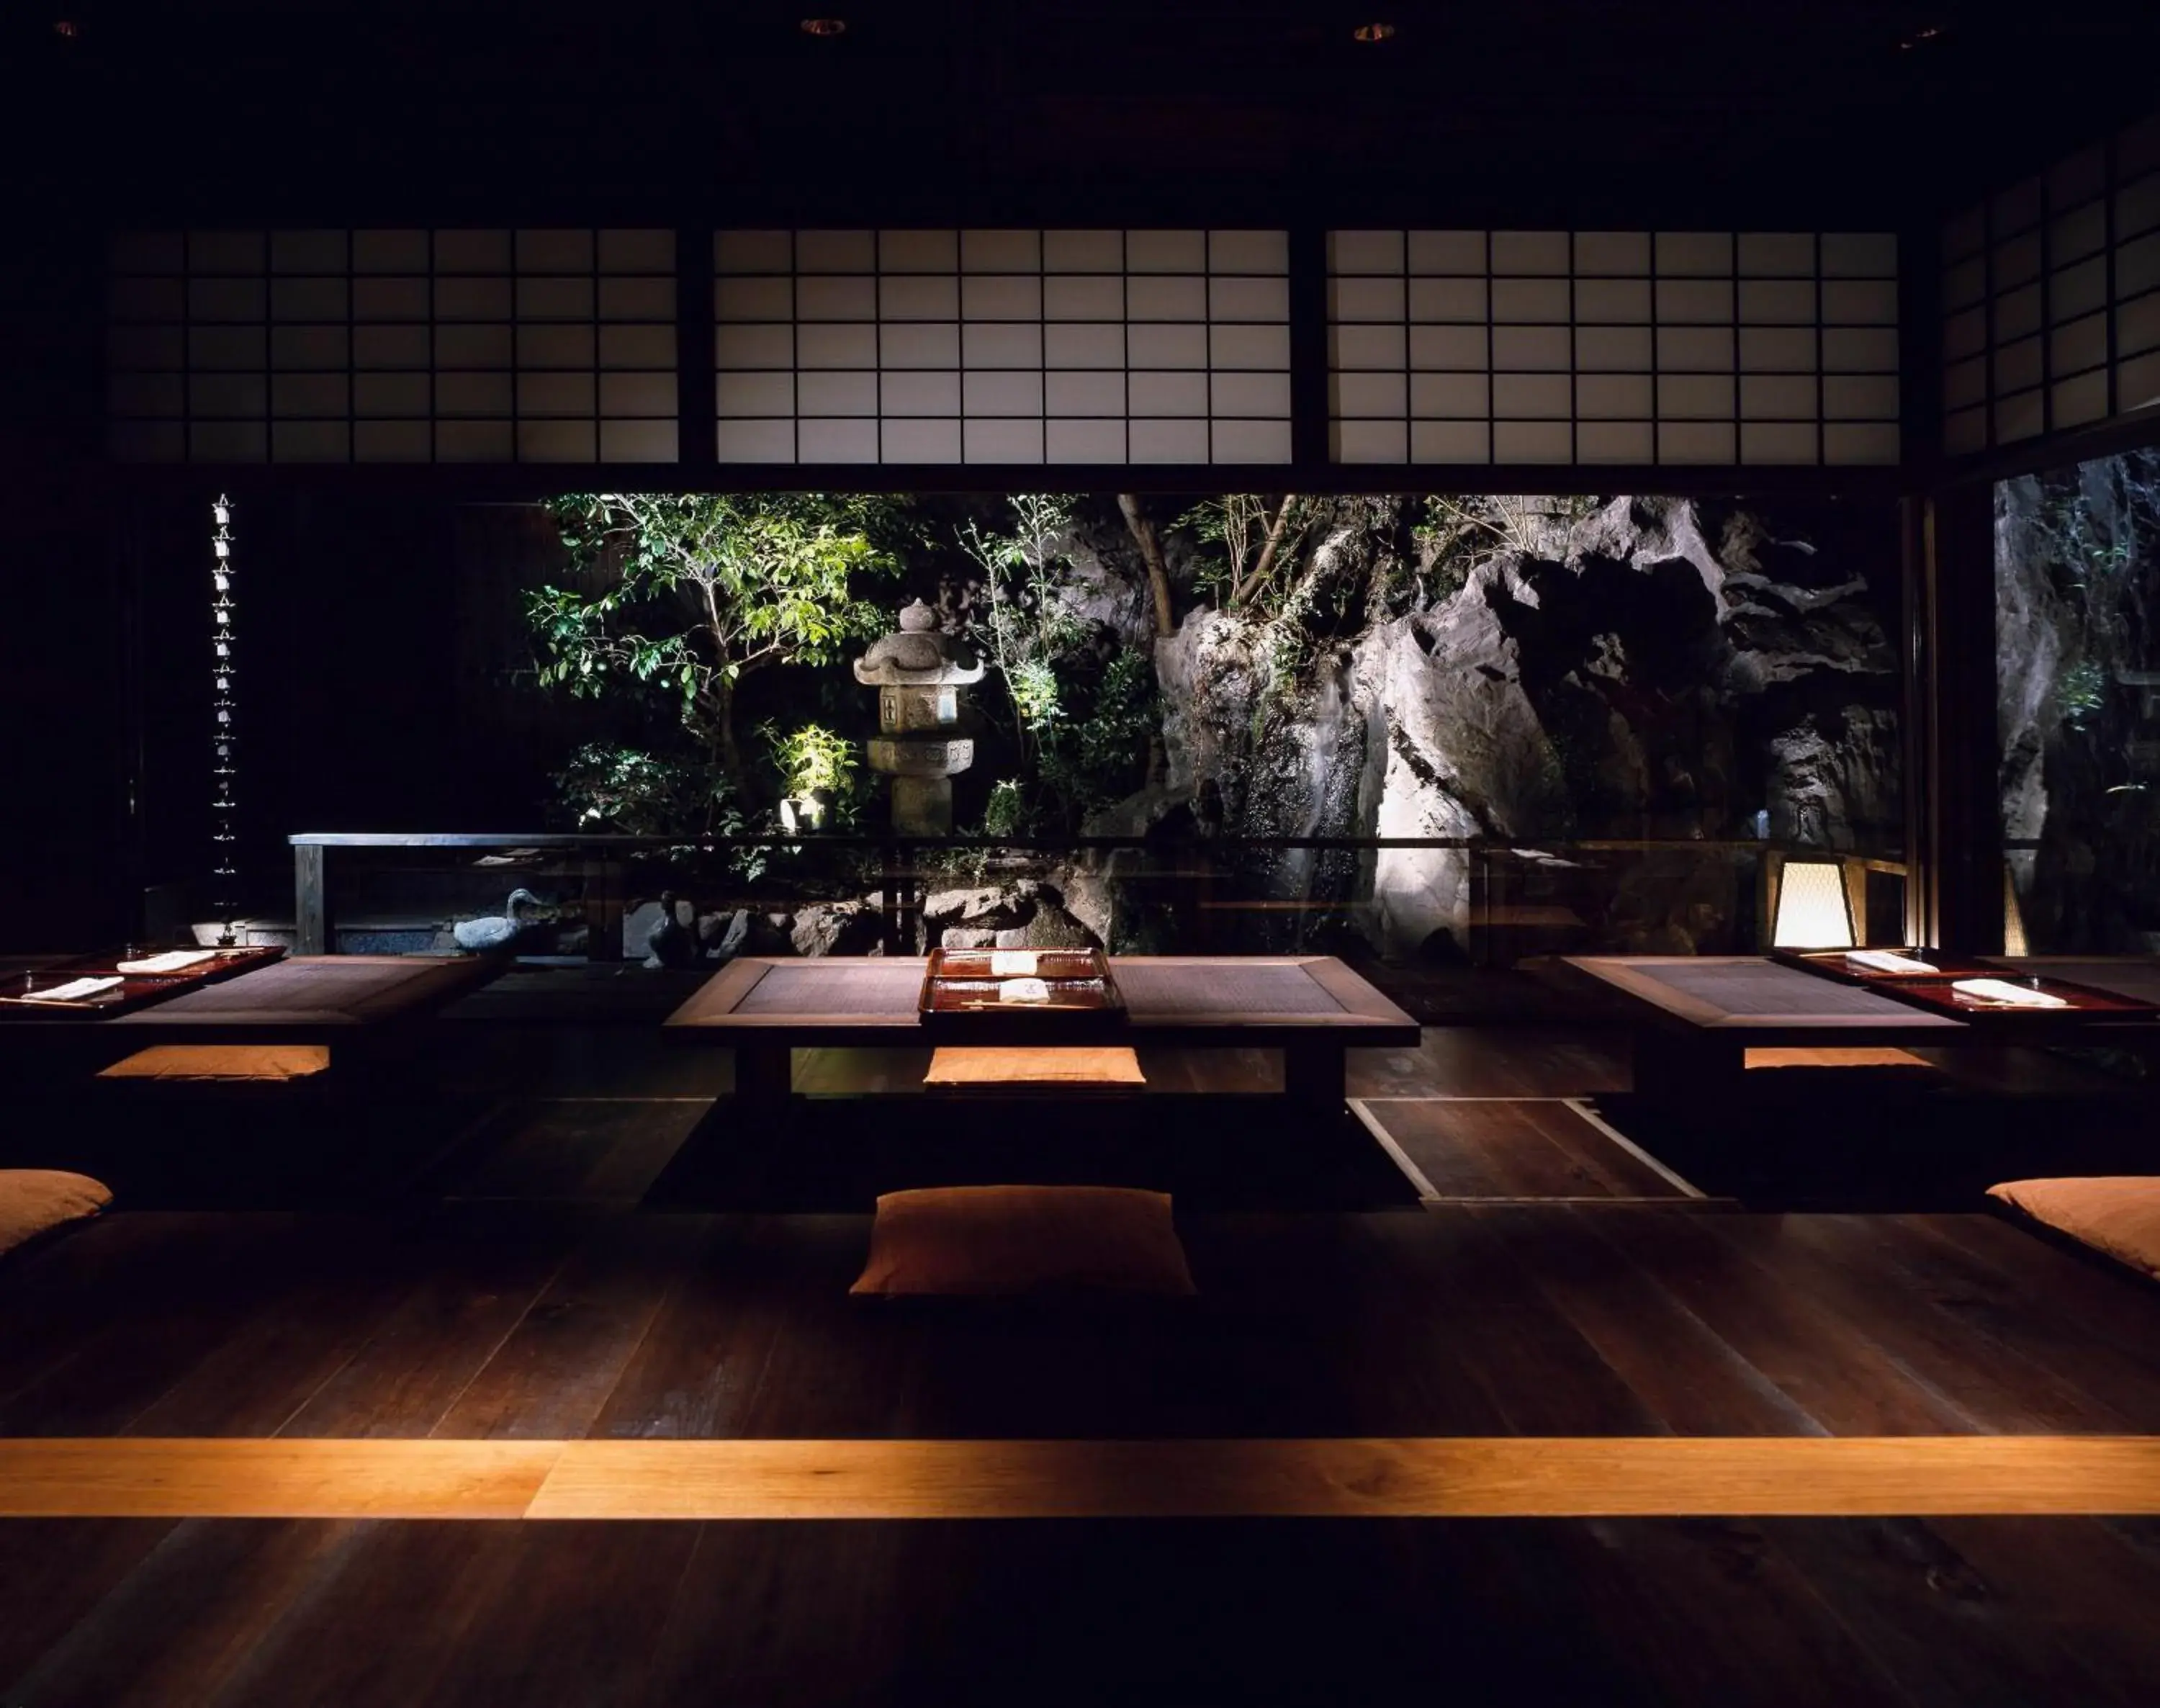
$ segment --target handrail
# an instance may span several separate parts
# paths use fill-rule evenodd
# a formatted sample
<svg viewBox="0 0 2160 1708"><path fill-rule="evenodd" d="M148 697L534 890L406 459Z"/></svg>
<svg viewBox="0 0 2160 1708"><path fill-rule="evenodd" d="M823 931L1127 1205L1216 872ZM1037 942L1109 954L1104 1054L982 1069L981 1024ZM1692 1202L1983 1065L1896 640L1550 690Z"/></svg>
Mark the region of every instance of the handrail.
<svg viewBox="0 0 2160 1708"><path fill-rule="evenodd" d="M1772 838L1555 838L1523 834L1462 837L1384 837L1202 835L1187 838L1140 836L925 835L899 833L775 833L758 836L676 837L603 833L302 833L288 836L288 845L298 848L392 848L683 849L718 852L771 848L1012 849L1053 852L1069 849L1162 849L1191 844L1213 849L1274 849L1349 851L1372 849L1576 850L1589 852L1664 849L1743 849L1902 864L1902 857Z"/></svg>
<svg viewBox="0 0 2160 1708"><path fill-rule="evenodd" d="M1163 854L1215 855L1252 849L1359 853L1397 850L1457 850L1480 862L1505 854L1695 852L1837 859L1851 866L1900 875L1908 870L1903 858L1763 838L1538 838L1527 836L1386 837L1187 835L1059 837L908 834L888 831L688 838L601 833L310 832L288 835L294 858L296 943L300 954L324 954L334 947L328 866L330 849L549 849L587 854L588 896L596 907L596 955L615 958L627 858L640 852L721 854L730 850L828 849L875 851L881 855L885 877L880 893L889 940L897 941L902 921L916 906L916 882L926 874L909 868L911 857L939 850L1068 853L1134 849Z"/></svg>

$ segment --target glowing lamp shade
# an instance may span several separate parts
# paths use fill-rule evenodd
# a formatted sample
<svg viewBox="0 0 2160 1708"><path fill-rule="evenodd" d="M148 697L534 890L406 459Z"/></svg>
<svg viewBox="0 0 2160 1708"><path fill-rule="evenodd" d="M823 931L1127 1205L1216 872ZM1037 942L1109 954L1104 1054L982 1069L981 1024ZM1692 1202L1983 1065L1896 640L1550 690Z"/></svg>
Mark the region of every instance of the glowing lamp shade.
<svg viewBox="0 0 2160 1708"><path fill-rule="evenodd" d="M1772 932L1773 945L1781 948L1810 949L1855 947L1856 937L1841 863L1835 860L1788 860L1783 865Z"/></svg>

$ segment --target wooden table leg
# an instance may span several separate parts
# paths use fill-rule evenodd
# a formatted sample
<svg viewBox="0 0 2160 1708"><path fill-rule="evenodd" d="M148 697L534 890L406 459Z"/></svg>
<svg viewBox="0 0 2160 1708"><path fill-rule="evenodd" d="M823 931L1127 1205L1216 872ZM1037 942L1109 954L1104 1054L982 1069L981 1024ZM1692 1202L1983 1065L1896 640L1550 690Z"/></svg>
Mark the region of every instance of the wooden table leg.
<svg viewBox="0 0 2160 1708"><path fill-rule="evenodd" d="M294 844L296 932L294 953L302 956L319 956L334 952L335 947L326 881L326 849L319 844Z"/></svg>
<svg viewBox="0 0 2160 1708"><path fill-rule="evenodd" d="M785 1108L792 1092L792 1050L789 1046L739 1044L735 1046L735 1097L738 1108L756 1108L776 1112Z"/></svg>
<svg viewBox="0 0 2160 1708"><path fill-rule="evenodd" d="M1653 1027L1638 1031L1634 1042L1633 1090L1643 1098L1677 1105L1728 1098L1741 1090L1745 1060L1744 1047L1736 1041L1711 1035L1687 1036Z"/></svg>
<svg viewBox="0 0 2160 1708"><path fill-rule="evenodd" d="M1285 1093L1290 1101L1317 1113L1339 1116L1347 1104L1347 1050L1341 1045L1317 1042L1287 1046L1285 1050Z"/></svg>

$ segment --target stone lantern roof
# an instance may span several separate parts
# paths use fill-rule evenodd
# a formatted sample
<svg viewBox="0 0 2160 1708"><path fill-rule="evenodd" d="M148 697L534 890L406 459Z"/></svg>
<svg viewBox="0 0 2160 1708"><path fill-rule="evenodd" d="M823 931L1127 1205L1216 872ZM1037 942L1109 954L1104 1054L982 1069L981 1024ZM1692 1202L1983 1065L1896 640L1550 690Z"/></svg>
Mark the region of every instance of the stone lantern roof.
<svg viewBox="0 0 2160 1708"><path fill-rule="evenodd" d="M900 612L898 631L876 640L853 667L856 680L864 685L928 687L969 684L982 679L986 667L965 642L938 631L937 613L919 598Z"/></svg>

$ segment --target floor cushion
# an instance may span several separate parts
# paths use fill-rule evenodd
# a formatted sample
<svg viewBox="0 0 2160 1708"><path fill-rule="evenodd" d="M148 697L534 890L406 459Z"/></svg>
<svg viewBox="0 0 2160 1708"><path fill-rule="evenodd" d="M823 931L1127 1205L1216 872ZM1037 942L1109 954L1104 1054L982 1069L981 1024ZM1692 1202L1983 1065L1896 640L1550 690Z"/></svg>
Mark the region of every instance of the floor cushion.
<svg viewBox="0 0 2160 1708"><path fill-rule="evenodd" d="M1934 1065L1905 1050L1892 1047L1754 1046L1744 1051L1744 1067L1750 1070L1822 1067L1843 1069L1878 1067L1932 1069Z"/></svg>
<svg viewBox="0 0 2160 1708"><path fill-rule="evenodd" d="M49 1170L0 1170L0 1252L4 1252L69 1223L93 1217L110 1203L112 1193L101 1182L79 1174Z"/></svg>
<svg viewBox="0 0 2160 1708"><path fill-rule="evenodd" d="M1190 1296L1196 1290L1173 1223L1169 1195L1137 1189L1077 1186L988 1186L918 1189L882 1195L878 1200L868 1262L851 1292L865 1295L1011 1296L1019 1295L1109 1293Z"/></svg>
<svg viewBox="0 0 2160 1708"><path fill-rule="evenodd" d="M1989 1196L2007 1203L2041 1223L2150 1276L2160 1279L2160 1176L2108 1176L2101 1177L2034 1179L1999 1184L1989 1189Z"/></svg>
<svg viewBox="0 0 2160 1708"><path fill-rule="evenodd" d="M997 1048L949 1046L936 1049L924 1083L936 1088L1023 1088L1044 1086L1062 1090L1094 1086L1140 1088L1147 1082L1132 1049L1124 1046L1082 1047L1073 1046Z"/></svg>
<svg viewBox="0 0 2160 1708"><path fill-rule="evenodd" d="M164 1045L143 1049L100 1071L101 1079L263 1083L289 1083L325 1072L330 1066L330 1049L322 1045Z"/></svg>

